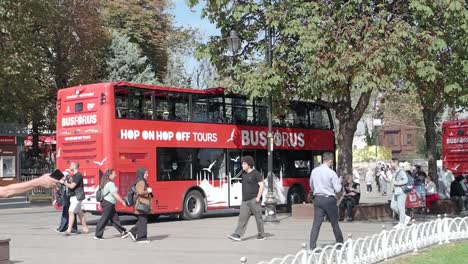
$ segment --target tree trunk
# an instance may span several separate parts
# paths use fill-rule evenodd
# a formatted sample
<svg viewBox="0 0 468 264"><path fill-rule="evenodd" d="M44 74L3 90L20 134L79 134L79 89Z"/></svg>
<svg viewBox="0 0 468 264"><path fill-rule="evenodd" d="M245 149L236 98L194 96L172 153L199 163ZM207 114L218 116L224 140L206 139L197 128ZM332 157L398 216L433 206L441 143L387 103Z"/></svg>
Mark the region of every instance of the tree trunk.
<svg viewBox="0 0 468 264"><path fill-rule="evenodd" d="M34 120L33 119L32 126L32 139L33 155L34 157L38 157L39 153L39 129L38 122Z"/></svg>
<svg viewBox="0 0 468 264"><path fill-rule="evenodd" d="M339 129L337 139L338 156L337 173L340 176L345 176L353 173L352 160L353 154L352 156L353 146L352 148L353 138L357 128L357 124L351 120L339 120Z"/></svg>
<svg viewBox="0 0 468 264"><path fill-rule="evenodd" d="M425 130L426 148L426 155L428 159L428 175L434 182L438 186L437 164L436 163L436 138L435 121L435 117L436 113L432 110L425 108L423 110L423 115L426 131Z"/></svg>

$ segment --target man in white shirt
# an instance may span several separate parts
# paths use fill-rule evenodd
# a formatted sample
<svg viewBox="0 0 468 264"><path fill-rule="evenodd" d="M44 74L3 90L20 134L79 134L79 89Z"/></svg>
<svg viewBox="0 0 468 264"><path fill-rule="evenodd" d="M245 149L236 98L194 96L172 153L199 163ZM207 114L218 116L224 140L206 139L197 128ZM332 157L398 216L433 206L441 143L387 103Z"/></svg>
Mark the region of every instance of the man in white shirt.
<svg viewBox="0 0 468 264"><path fill-rule="evenodd" d="M335 238L337 243L343 243L343 236L338 223L338 210L336 196L337 193L342 191L342 185L338 176L331 168L333 164L334 157L332 152L327 152L322 155L323 164L312 171L310 178L310 186L314 196L314 218L313 225L310 236L310 250L315 249L322 222L323 222L325 216L328 217L332 226Z"/></svg>
<svg viewBox="0 0 468 264"><path fill-rule="evenodd" d="M399 159L393 158L391 165L392 168L395 172L394 179L394 187L393 194L391 202L391 208L395 213L399 215L399 223L393 228L400 228L404 227L408 224L412 217L406 215L405 208L407 194L406 196L405 189L408 182L408 176L404 169L401 168L399 164Z"/></svg>

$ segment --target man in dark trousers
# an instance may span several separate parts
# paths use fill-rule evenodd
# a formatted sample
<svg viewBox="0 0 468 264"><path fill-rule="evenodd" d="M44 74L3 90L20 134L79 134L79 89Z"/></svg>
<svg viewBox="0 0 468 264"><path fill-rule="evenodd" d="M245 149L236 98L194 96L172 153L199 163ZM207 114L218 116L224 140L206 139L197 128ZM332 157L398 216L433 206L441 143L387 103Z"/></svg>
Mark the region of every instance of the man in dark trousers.
<svg viewBox="0 0 468 264"><path fill-rule="evenodd" d="M336 193L341 192L342 188L341 182L338 176L331 168L333 164L334 157L332 152L327 152L322 155L323 164L313 170L310 177L310 186L314 196L314 219L310 237L310 250L314 250L316 248L316 244L322 223L326 215L331 223L336 241L338 243L343 243L343 236L338 223L338 208L337 204Z"/></svg>
<svg viewBox="0 0 468 264"><path fill-rule="evenodd" d="M264 187L263 178L262 174L254 168L254 159L250 156L246 156L241 159L243 172L242 177L242 203L240 209L240 213L237 228L234 233L228 236L231 240L240 241L245 232L251 214L253 214L256 220L258 233L257 240L265 240L264 225L262 216L261 199Z"/></svg>
<svg viewBox="0 0 468 264"><path fill-rule="evenodd" d="M57 199L53 202L56 203L60 200L62 204L62 213L61 220L59 228L56 229L57 232L61 233L65 232L68 228L69 214L70 198L67 187L63 184L58 182L57 187ZM77 222L76 213L75 215L75 219L73 224L71 233L73 234L77 234L78 233L77 228ZM68 169L63 172L65 176L65 181L68 181L68 178L72 176L72 172Z"/></svg>

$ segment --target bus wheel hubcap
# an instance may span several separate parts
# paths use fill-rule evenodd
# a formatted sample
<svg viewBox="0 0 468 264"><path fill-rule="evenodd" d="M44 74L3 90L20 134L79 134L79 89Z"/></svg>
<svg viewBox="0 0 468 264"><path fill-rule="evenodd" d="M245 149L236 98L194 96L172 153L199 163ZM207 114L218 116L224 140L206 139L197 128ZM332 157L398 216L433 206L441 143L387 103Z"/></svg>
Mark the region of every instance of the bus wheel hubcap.
<svg viewBox="0 0 468 264"><path fill-rule="evenodd" d="M187 208L190 213L198 213L200 205L196 198L194 197L189 197L189 198L187 202Z"/></svg>

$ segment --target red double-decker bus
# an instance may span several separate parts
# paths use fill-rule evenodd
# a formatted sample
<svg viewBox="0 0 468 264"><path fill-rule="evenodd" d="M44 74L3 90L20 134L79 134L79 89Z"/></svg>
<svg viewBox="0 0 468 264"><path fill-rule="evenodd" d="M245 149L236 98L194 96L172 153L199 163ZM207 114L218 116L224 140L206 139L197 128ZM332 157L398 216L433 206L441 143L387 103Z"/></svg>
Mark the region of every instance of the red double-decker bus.
<svg viewBox="0 0 468 264"><path fill-rule="evenodd" d="M443 164L456 175L463 174L468 174L468 120L457 120L455 121L448 121L442 123L442 156Z"/></svg>
<svg viewBox="0 0 468 264"><path fill-rule="evenodd" d="M121 82L84 85L59 90L57 100L57 168L67 168L72 161L78 161L84 178L86 198L82 205L86 211L97 212L101 210L99 203L94 199L99 180L99 170L104 171L108 168L114 168L119 176L116 182L122 196L135 181L137 167L145 167L149 173L148 183L154 191L153 214L180 214L185 219L199 218L206 210L236 207L241 205L241 179L237 176L241 169L240 158L245 155L252 155L256 162L256 168L266 176L267 164L267 107L259 100L251 100L247 97L226 93L222 87L203 90L153 86ZM291 102L282 116L274 118L274 154L275 194L280 205L304 202L309 189L308 181L311 170L320 163L322 152L335 150L333 125L330 110L309 102ZM117 212L131 213L132 209L117 205Z"/></svg>

